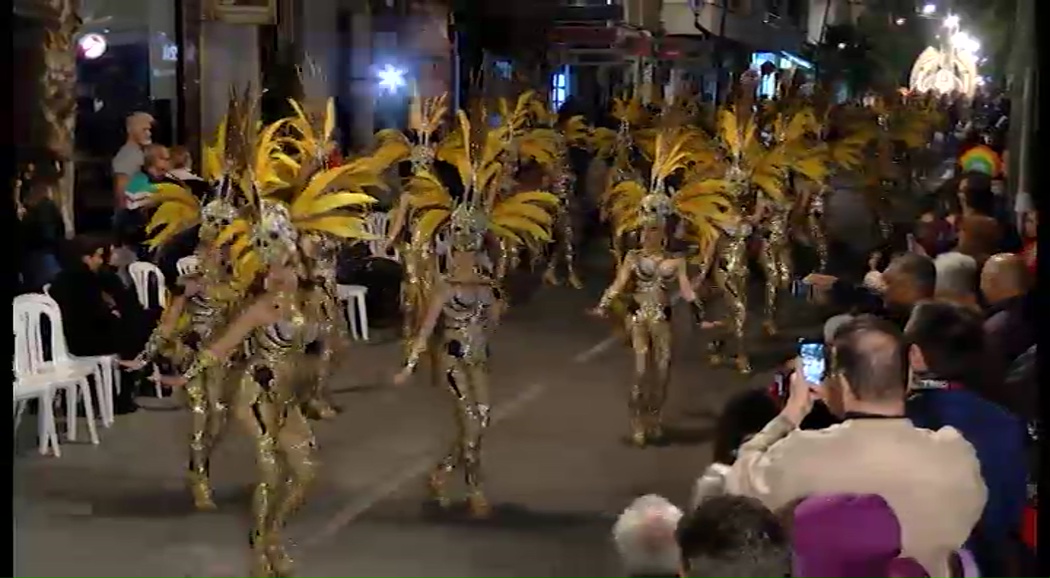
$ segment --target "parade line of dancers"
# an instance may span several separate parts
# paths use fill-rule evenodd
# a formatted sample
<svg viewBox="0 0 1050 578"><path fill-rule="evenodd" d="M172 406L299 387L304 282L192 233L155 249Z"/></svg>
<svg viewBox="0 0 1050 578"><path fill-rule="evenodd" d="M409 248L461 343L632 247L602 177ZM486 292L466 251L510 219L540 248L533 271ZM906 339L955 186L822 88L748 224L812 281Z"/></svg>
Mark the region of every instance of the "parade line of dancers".
<svg viewBox="0 0 1050 578"><path fill-rule="evenodd" d="M411 176L403 181L387 242L396 245L403 262L404 364L392 379L403 384L422 363L432 379L454 398L457 435L427 478L432 499L447 507L449 475L460 470L470 515L484 518L491 512L482 484L482 442L490 417L488 343L506 308L505 277L524 260L549 259L545 279L557 282L557 265L564 262L568 283L579 286L573 262L571 221L574 181L567 158L570 147L588 148L610 166L601 212L611 227L616 276L591 313L612 318L635 354L635 371L628 400L631 442L641 447L659 439L671 364L671 309L679 297L690 303L697 322L711 331L711 361L719 364L728 353L739 372L751 371L744 337L748 243L757 237L766 281L764 329L775 333L777 298L792 280L791 239L804 238L827 263L822 207L832 174L847 169L871 184L873 209L886 200L876 189L896 172L899 152L921 145L937 119L930 101L894 96L869 107L832 106L820 95L804 94L788 76L780 80L780 97L760 107L753 97L757 74L744 74L733 101L719 109L705 109L692 97L659 104L637 95L615 101L619 130L588 127L580 117L561 119L530 91L512 100L473 98L466 110L447 111L445 96L413 99L411 137L397 131L379 132L374 152L332 167L334 102L291 102L295 114L268 125L257 124L258 93L232 92L228 112L204 158L205 177L214 185L212 197L201 200L177 184L157 185L156 210L148 227L153 248L197 226L200 242L163 318L134 366L140 367L163 355L182 373L162 378L168 385L186 388L192 419L188 484L198 510L213 509L208 461L230 417L254 439L258 476L252 504L252 577L292 575L280 532L316 476L316 446L307 415L324 419L335 414L324 392L331 360L347 342L344 319L337 309L335 259L343 244L369 239L364 222L376 201L368 192L386 188L385 173L400 163L411 162ZM524 172L544 175L534 191L521 185ZM458 183L439 176L438 161L455 167ZM672 236L691 247L685 254L668 250Z"/></svg>

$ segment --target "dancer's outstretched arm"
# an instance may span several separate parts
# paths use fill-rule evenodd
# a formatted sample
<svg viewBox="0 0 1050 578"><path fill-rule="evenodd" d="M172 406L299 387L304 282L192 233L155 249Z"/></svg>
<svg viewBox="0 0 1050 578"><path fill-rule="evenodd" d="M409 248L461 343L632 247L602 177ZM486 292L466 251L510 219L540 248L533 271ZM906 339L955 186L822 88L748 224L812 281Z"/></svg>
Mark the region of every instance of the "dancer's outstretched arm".
<svg viewBox="0 0 1050 578"><path fill-rule="evenodd" d="M631 279L632 270L634 265L634 260L633 253L628 253L619 267L615 278L613 282L606 290L603 294L596 308L592 310L593 314L603 316L607 311L614 301L626 288Z"/></svg>
<svg viewBox="0 0 1050 578"><path fill-rule="evenodd" d="M416 335L405 365L394 379L395 384L400 384L407 380L415 370L421 356L425 351L436 326L449 295L449 287L445 282L435 288L435 297L429 301L429 307L418 334Z"/></svg>

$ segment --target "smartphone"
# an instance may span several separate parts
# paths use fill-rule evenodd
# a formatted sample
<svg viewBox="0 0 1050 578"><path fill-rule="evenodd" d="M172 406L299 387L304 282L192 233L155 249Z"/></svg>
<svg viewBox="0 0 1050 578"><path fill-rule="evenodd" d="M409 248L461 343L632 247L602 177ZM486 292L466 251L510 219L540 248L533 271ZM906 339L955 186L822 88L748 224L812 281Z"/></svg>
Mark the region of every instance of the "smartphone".
<svg viewBox="0 0 1050 578"><path fill-rule="evenodd" d="M818 340L800 340L798 351L802 374L806 381L813 385L820 385L825 377L826 366L825 353L825 346L823 342Z"/></svg>

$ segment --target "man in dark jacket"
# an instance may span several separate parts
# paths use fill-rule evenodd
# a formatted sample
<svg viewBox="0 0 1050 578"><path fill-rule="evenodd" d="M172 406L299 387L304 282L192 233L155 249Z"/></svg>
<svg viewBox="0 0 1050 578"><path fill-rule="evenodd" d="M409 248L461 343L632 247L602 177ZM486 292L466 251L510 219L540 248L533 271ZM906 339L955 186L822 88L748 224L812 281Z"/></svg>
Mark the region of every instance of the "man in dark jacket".
<svg viewBox="0 0 1050 578"><path fill-rule="evenodd" d="M1025 445L1026 432L1023 421L1005 409L987 400L970 388L970 382L981 373L983 336L979 314L956 304L929 301L916 305L906 328L905 335L911 345L908 358L914 376L906 406L906 415L917 426L933 430L946 426L954 427L974 448L988 492L984 511L967 545L973 553L984 576L1019 576L1016 565L1022 557L1017 534L1020 528L1027 495L1027 475Z"/></svg>
<svg viewBox="0 0 1050 578"><path fill-rule="evenodd" d="M121 359L132 360L142 350L152 328L147 318L141 314L141 309L118 278L105 270L108 243L102 240L79 235L69 242L67 263L51 285L50 294L61 310L64 334L69 352L77 356L118 355ZM117 413L126 413L135 409L133 398L135 386L122 387L119 397L115 400Z"/></svg>
<svg viewBox="0 0 1050 578"><path fill-rule="evenodd" d="M1035 321L1038 317L1034 296L1030 291L1031 279L1023 259L1017 255L1004 253L989 257L981 273L980 288L989 306L984 324L984 338L985 350L983 354L987 388L982 390L982 394L1018 413L1036 410L1024 407L1024 393L1010 390L1006 385L1006 374L1017 358L1036 343Z"/></svg>
<svg viewBox="0 0 1050 578"><path fill-rule="evenodd" d="M929 257L915 253L903 253L893 258L883 272L874 274L878 283L853 284L830 275L812 274L803 279L818 289L829 292L832 301L853 314L871 314L886 319L903 328L915 303L933 298L936 287L936 269L933 262Z"/></svg>

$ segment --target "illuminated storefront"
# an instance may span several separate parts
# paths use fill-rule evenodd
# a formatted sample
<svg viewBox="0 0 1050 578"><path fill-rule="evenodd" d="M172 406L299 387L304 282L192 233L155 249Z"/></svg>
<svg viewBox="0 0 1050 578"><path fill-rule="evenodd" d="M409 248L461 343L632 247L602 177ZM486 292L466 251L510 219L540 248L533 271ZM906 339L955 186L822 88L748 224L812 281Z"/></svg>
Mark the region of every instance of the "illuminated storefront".
<svg viewBox="0 0 1050 578"><path fill-rule="evenodd" d="M802 58L787 52L754 52L751 58L751 68L757 70L767 63L773 64L778 71L783 70L807 71L811 74L814 67L812 63ZM773 97L776 91L776 77L772 75L763 77L758 88L758 96Z"/></svg>

